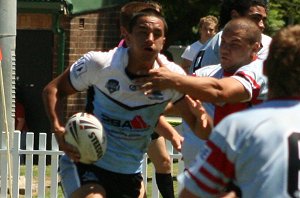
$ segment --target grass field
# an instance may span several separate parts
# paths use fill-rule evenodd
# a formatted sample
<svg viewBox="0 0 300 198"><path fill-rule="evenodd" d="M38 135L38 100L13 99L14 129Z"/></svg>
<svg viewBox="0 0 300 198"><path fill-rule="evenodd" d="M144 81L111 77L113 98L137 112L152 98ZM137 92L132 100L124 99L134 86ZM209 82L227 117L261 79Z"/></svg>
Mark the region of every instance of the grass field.
<svg viewBox="0 0 300 198"><path fill-rule="evenodd" d="M151 198L152 194L152 181L153 167L152 163L148 163L147 170L148 177L147 178L147 197ZM176 176L178 175L178 163L176 162L174 162L173 167L173 171L174 187L176 194L175 192L175 197L178 197L177 188L178 190L178 184L176 180ZM46 198L49 198L50 196L50 179L51 181L50 174L50 166L47 166L46 171ZM37 182L38 174L37 166L34 166L33 178L34 178L33 186L37 186ZM23 165L22 167L21 165L20 176L24 178L25 172L25 166ZM58 198L63 198L63 195L61 187L59 187L58 192ZM34 189L33 187L33 198L37 198L38 197L37 194L38 194L37 189ZM20 198L24 198L24 192L20 191Z"/></svg>

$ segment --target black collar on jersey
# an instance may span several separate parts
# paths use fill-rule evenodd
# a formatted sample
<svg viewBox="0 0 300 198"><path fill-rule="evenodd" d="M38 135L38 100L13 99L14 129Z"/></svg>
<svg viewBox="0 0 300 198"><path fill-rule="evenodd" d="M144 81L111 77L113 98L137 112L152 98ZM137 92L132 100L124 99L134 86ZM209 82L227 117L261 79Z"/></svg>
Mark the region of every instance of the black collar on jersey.
<svg viewBox="0 0 300 198"><path fill-rule="evenodd" d="M139 75L131 73L128 69L128 67L126 67L125 70L126 75L132 80L140 77L145 77L148 75Z"/></svg>

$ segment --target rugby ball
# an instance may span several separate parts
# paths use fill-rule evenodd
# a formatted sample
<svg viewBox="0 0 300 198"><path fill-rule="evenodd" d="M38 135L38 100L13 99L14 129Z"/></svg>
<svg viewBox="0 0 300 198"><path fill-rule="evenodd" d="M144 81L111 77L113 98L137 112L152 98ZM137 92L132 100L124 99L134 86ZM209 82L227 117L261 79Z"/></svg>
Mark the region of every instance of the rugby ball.
<svg viewBox="0 0 300 198"><path fill-rule="evenodd" d="M70 117L67 122L65 128L65 141L74 146L79 150L80 154L80 159L79 161L86 164L90 164L95 162L101 158L104 154L106 149L107 143L106 135L102 125L100 121L96 117L91 114L80 112Z"/></svg>

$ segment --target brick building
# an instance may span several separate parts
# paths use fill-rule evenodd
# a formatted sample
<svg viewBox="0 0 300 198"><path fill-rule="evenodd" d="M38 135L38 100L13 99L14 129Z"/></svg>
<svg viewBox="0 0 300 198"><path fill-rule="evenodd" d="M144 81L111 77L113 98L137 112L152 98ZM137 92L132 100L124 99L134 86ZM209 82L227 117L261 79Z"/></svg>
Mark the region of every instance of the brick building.
<svg viewBox="0 0 300 198"><path fill-rule="evenodd" d="M92 50L107 50L116 46L120 40L120 36L118 20L120 7L122 6L122 1L115 5L100 9L101 6L94 6L92 12L89 7L81 9L79 13L70 13L70 8L75 9L62 0L44 0L39 1L35 0L30 1L26 0L18 0L17 19L16 59L16 68L17 92L21 93L26 112L26 119L30 131L35 132L50 132L50 127L48 119L44 110L41 94L44 86L85 53ZM84 109L86 93L79 93L67 99L64 107L65 111L64 117L66 118L74 113Z"/></svg>

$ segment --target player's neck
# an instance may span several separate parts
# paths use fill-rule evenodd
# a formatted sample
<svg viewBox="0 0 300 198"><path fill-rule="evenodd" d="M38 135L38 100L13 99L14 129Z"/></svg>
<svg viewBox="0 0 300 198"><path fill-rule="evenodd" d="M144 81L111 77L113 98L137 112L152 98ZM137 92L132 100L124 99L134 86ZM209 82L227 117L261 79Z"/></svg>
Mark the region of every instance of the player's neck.
<svg viewBox="0 0 300 198"><path fill-rule="evenodd" d="M145 60L142 58L137 57L132 55L129 53L129 58L127 67L127 71L134 75L139 75L141 73L147 73L151 68L152 70L155 60Z"/></svg>

